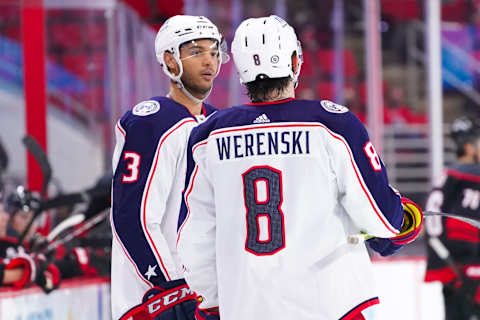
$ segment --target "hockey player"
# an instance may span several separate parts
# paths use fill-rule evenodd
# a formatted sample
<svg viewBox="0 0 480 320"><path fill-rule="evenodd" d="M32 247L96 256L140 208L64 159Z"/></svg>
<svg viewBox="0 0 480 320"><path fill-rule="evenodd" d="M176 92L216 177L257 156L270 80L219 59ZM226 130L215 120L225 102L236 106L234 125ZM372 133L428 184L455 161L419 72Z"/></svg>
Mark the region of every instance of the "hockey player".
<svg viewBox="0 0 480 320"><path fill-rule="evenodd" d="M460 221L450 218L432 217L426 221L427 236L438 239L449 252L451 260L446 260L438 251L437 246L433 245L427 246L428 260L425 282L440 281L444 284L443 289L446 316L446 320L467 320L480 318L480 254L479 250L480 234L478 229ZM451 212L476 219L480 219L480 163L480 126L472 119L462 117L453 122L451 128L451 135L457 147L458 161L447 169L439 184L430 194L427 201L426 208L432 211Z"/></svg>
<svg viewBox="0 0 480 320"><path fill-rule="evenodd" d="M360 121L345 107L326 100L320 101L296 100L294 90L301 67L301 48L293 28L277 16L244 20L237 29L232 44L232 54L241 81L246 87L252 102L217 112L193 130L190 137L187 157L194 160L194 168L189 161L189 183L184 192L188 214L179 230L177 246L184 265L186 281L203 299L198 309L205 309L225 320L247 319L318 320L347 319L374 319L368 314L379 301L373 286L374 276L365 244L348 244L348 235L364 232L384 239L374 239L374 247L385 255L414 239L420 231L423 214L413 202L402 198L389 186L385 169Z"/></svg>
<svg viewBox="0 0 480 320"><path fill-rule="evenodd" d="M212 89L214 79L219 72L221 64L228 60L222 44L222 37L214 24L204 16L173 16L160 27L155 42L155 52L164 72L171 80L170 90L166 97L155 97L137 104L118 121L115 132L117 141L113 158L114 175L112 189L112 206L111 223L113 232L111 285L112 293L112 319L186 319L186 314L191 314L189 319L193 319L193 314L196 304L193 293L185 283L176 248L176 236L186 168L186 146L191 129L216 110L204 102Z"/></svg>
<svg viewBox="0 0 480 320"><path fill-rule="evenodd" d="M23 288L35 284L39 285L47 294L59 286L61 279L60 273L57 267L54 263L50 263L44 256L31 254L25 251L23 247L18 246L18 235L22 233L26 224L20 221L24 220L19 218L19 214L23 213L33 214L31 210L32 206L38 204L38 200L31 191L26 190L22 187L18 187L15 192L6 197L7 201L3 202L4 194L0 185L0 286L12 286L15 288ZM13 219L18 219L11 231L15 230L14 236L7 236L7 226L6 221L11 220L10 215L13 215ZM8 227L12 227L10 223Z"/></svg>

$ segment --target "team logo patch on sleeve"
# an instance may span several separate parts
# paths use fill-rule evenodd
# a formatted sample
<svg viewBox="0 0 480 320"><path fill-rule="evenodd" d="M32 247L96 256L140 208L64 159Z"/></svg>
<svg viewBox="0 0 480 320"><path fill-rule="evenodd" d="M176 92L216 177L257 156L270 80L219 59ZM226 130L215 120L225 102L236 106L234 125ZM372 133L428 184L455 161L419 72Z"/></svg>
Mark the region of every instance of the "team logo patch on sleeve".
<svg viewBox="0 0 480 320"><path fill-rule="evenodd" d="M134 107L132 112L134 115L141 116L145 116L156 113L160 110L160 105L158 101L152 100L148 100L139 103Z"/></svg>
<svg viewBox="0 0 480 320"><path fill-rule="evenodd" d="M327 111L333 113L345 113L349 111L349 110L347 107L340 105L328 100L321 100L320 103L323 108Z"/></svg>

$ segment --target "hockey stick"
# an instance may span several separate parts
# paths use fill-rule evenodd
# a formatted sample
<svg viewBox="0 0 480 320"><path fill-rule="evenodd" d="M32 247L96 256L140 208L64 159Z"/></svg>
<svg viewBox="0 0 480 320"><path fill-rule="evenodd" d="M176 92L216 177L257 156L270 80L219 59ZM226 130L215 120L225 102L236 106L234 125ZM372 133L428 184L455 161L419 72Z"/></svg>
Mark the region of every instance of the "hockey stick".
<svg viewBox="0 0 480 320"><path fill-rule="evenodd" d="M47 189L51 179L52 175L52 171L50 163L44 151L40 145L34 137L29 135L27 135L21 140L27 149L32 155L36 160L39 165L43 175L43 183L41 192L42 200L46 195Z"/></svg>
<svg viewBox="0 0 480 320"><path fill-rule="evenodd" d="M430 237L428 240L428 244L433 250L438 257L446 262L448 266L450 266L457 277L461 279L463 276L462 277L462 272L460 271L455 263L452 258L449 251L443 243L438 237Z"/></svg>
<svg viewBox="0 0 480 320"><path fill-rule="evenodd" d="M41 253L47 253L53 250L59 246L64 244L70 241L87 231L94 227L105 219L109 213L109 211L105 210L85 221L79 228L68 234L64 237L56 240L48 245Z"/></svg>
<svg viewBox="0 0 480 320"><path fill-rule="evenodd" d="M69 228L79 224L84 221L85 217L83 214L77 214L67 218L61 222L47 235L46 239L49 243L50 242L57 237L60 233Z"/></svg>
<svg viewBox="0 0 480 320"><path fill-rule="evenodd" d="M85 215L81 214L75 214L65 219L61 222L45 237L37 237L33 239L31 247L31 252L37 252L42 250L60 234L69 228L79 224L85 220Z"/></svg>
<svg viewBox="0 0 480 320"><path fill-rule="evenodd" d="M475 227L476 228L480 229L480 221L475 219L463 216L457 214L440 212L428 211L424 211L423 213L424 217L435 216L442 216L462 221L471 225ZM375 237L364 233L360 233L360 234L349 235L347 239L347 242L351 244L356 244L361 243L369 239Z"/></svg>
<svg viewBox="0 0 480 320"><path fill-rule="evenodd" d="M47 191L52 175L52 171L50 163L44 151L40 145L34 137L27 134L22 140L22 141L27 149L37 161L41 169L43 176L43 183L41 193L41 200L44 201ZM20 236L18 240L18 245L21 245L26 236L31 228L32 224L38 216L43 210L40 205L39 207L34 209L32 217L26 226L24 230Z"/></svg>

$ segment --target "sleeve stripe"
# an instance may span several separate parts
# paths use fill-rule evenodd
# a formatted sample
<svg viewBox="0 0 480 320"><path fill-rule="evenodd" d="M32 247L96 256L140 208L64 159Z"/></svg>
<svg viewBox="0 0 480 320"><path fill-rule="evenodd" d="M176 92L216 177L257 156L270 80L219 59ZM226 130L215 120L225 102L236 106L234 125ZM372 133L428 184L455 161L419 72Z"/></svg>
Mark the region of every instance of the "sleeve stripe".
<svg viewBox="0 0 480 320"><path fill-rule="evenodd" d="M135 270L135 271L142 281L146 283L149 287L153 287L153 285L143 277L138 268L136 264L130 256L124 246L122 242L119 238L117 234L113 220L113 217L111 213L110 218L110 222L113 233L113 234L120 245L124 253L127 258L131 263L133 266Z"/></svg>
<svg viewBox="0 0 480 320"><path fill-rule="evenodd" d="M125 131L121 126L120 122L119 120L116 124L117 129L119 130L124 137L126 137L126 133Z"/></svg>
<svg viewBox="0 0 480 320"><path fill-rule="evenodd" d="M241 131L260 129L268 128L272 128L299 127L317 127L325 129L332 137L342 142L345 147L346 148L350 158L350 162L353 168L360 185L368 199L374 211L380 220L387 229L389 231L395 236L399 233L388 221L381 211L377 206L364 181L354 160L352 152L347 143L344 137L333 132L323 124L315 123L296 123L282 124L274 123L270 125L264 125L254 126L250 125L241 127L237 127L229 129L220 129L213 131L210 135L214 135L223 133ZM192 154L196 146L203 142L200 141L192 150Z"/></svg>
<svg viewBox="0 0 480 320"><path fill-rule="evenodd" d="M380 303L379 299L378 297L374 297L361 303L352 309L339 319L340 320L350 320L361 319L365 319L365 318L361 316L361 312L366 309L374 305L376 305Z"/></svg>
<svg viewBox="0 0 480 320"><path fill-rule="evenodd" d="M385 217L381 212L377 206L364 181L355 162L353 157L352 152L349 147L348 144L343 137L334 133L327 128L325 126L321 125L322 128L326 129L329 134L336 139L340 140L344 145L348 152L350 159L351 164L353 168L360 185L368 199L373 209L377 215L380 220L389 231L393 233L393 235L396 235L400 232L391 226L391 225Z"/></svg>
<svg viewBox="0 0 480 320"><path fill-rule="evenodd" d="M194 184L194 180L195 180L198 169L198 165L196 165L194 171L192 175L191 181L190 181L187 193L185 195L185 202L187 209L187 215L179 230L177 234L177 240L176 244L178 248L178 243L180 239L181 233L190 216L190 208L188 202L188 198L193 188Z"/></svg>
<svg viewBox="0 0 480 320"><path fill-rule="evenodd" d="M148 200L149 192L151 184L157 168L160 150L164 142L168 136L184 125L191 122L196 123L195 119L187 119L182 121L177 125L165 133L161 139L156 152L154 165L152 170L149 175L147 186L142 203L142 213L141 218L142 222L142 226L147 237L146 237L151 246L154 250L154 253L159 261L162 271L166 277L170 282L171 278L166 268L159 252L147 228L146 223L146 204Z"/></svg>

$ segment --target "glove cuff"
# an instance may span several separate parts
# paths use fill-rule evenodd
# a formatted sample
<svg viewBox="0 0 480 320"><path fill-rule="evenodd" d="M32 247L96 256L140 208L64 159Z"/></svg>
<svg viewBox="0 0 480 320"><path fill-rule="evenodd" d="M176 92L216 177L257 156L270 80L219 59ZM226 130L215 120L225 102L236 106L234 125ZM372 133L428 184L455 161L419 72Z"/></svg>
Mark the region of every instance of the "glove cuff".
<svg viewBox="0 0 480 320"><path fill-rule="evenodd" d="M395 237L391 238L393 243L396 244L403 245L413 241L419 234L421 230L423 222L423 213L420 207L415 203L408 198L402 197L401 199L404 212L404 220L401 232Z"/></svg>

